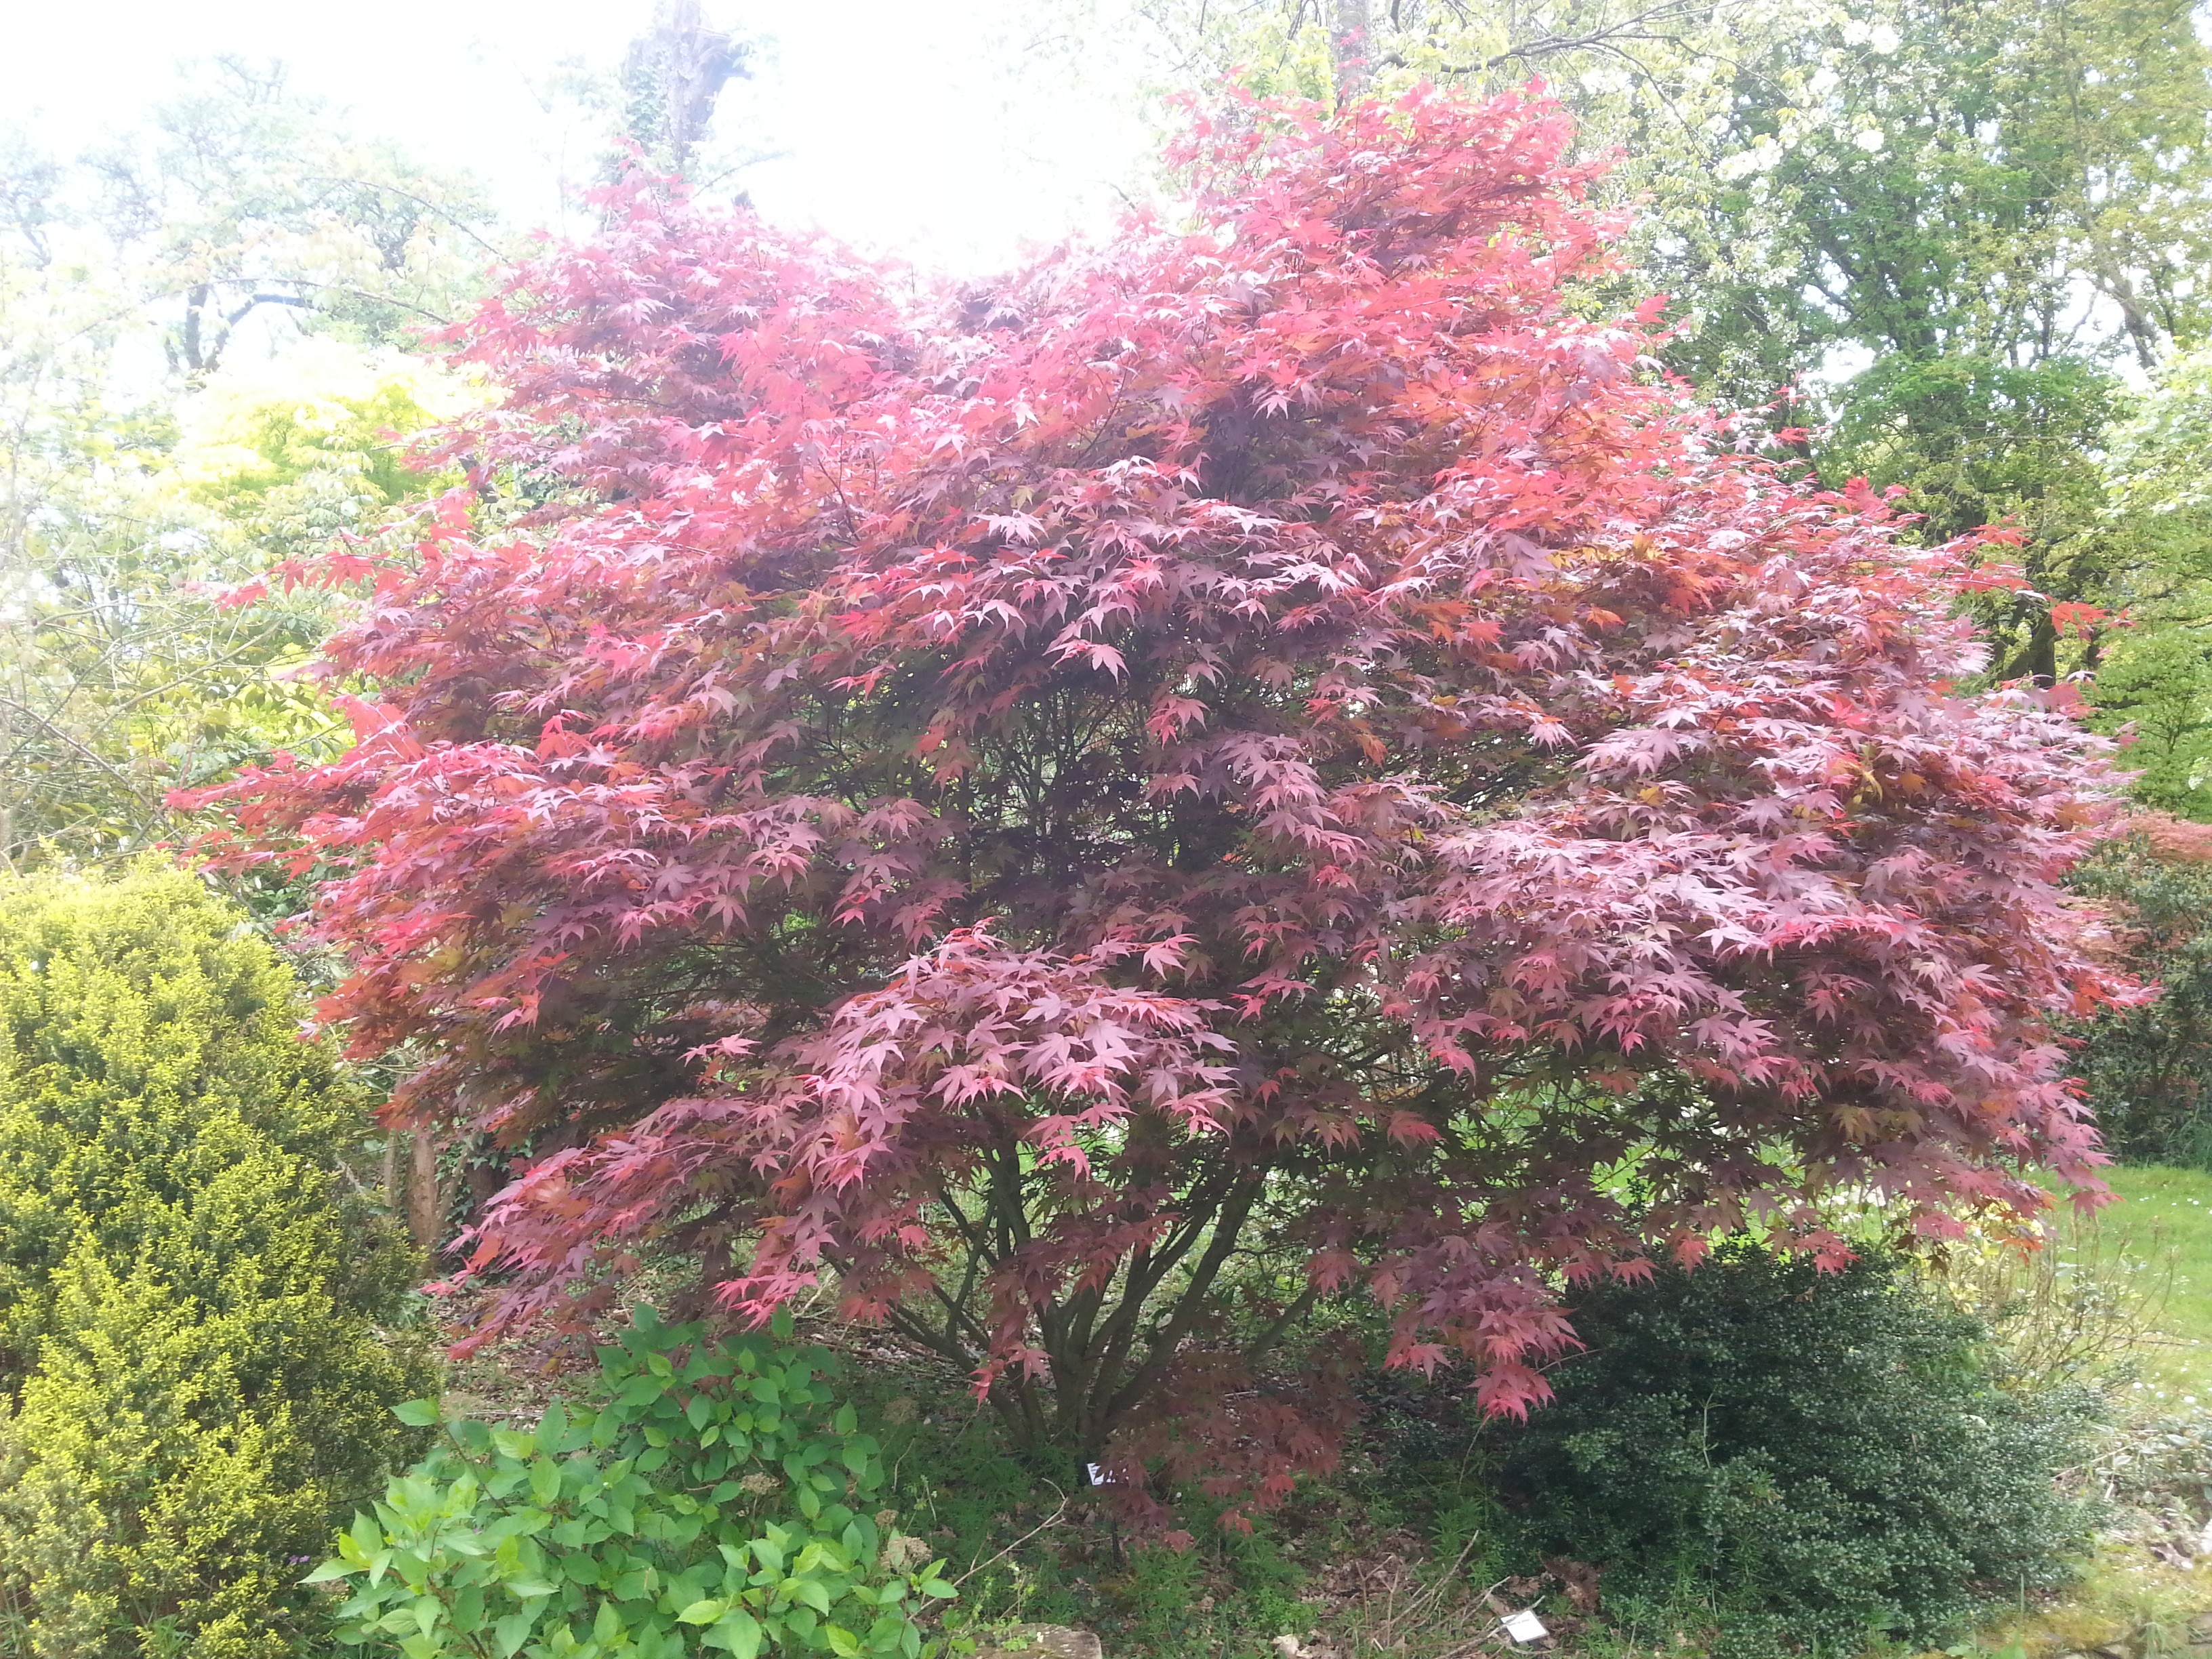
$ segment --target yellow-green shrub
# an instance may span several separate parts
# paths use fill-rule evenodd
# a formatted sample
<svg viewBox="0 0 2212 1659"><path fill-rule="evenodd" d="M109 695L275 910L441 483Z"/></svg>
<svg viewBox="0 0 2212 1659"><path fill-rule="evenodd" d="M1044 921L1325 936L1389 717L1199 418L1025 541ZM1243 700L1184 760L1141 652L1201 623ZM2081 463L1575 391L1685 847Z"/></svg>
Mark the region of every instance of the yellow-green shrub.
<svg viewBox="0 0 2212 1659"><path fill-rule="evenodd" d="M45 1659L173 1653L204 1659L275 1659L315 1633L319 1601L295 1583L343 1519L412 1448L388 1407L429 1381L422 1343L386 1335L416 1264L395 1231L343 1188L337 1155L361 1113L321 1048L301 1040L299 997L289 970L240 914L184 873L145 865L109 883L58 877L0 883L0 1580L11 1609L9 1644Z"/></svg>

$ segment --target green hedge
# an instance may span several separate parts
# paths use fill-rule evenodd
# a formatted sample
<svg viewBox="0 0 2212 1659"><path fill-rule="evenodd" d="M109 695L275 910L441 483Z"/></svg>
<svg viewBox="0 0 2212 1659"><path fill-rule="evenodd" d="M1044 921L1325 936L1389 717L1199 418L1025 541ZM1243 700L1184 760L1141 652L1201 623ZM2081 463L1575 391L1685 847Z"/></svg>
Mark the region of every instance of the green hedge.
<svg viewBox="0 0 2212 1659"><path fill-rule="evenodd" d="M241 915L186 874L148 864L112 882L58 877L0 883L0 1588L7 1597L0 1645L48 1659L189 1653L197 1659L276 1659L318 1635L324 1599L296 1583L339 1522L415 1446L389 1410L434 1378L422 1340L388 1334L419 1264L394 1228L348 1192L337 1172L341 1148L362 1132L361 1103L341 1085L327 1053L301 1037L301 1007L289 972Z"/></svg>

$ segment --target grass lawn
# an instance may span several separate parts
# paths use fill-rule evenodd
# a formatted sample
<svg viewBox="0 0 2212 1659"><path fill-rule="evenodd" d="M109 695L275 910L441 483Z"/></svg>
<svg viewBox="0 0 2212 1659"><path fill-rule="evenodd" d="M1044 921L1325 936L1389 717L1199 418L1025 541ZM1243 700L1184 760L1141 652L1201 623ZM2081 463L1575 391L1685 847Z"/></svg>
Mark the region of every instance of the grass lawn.
<svg viewBox="0 0 2212 1659"><path fill-rule="evenodd" d="M2132 1361L2136 1380L2122 1386L2116 1405L2123 1419L2200 1416L2212 1409L2212 1172L2150 1166L2113 1169L2106 1176L2120 1200L2061 1246L2060 1270L2094 1256L2086 1276L2109 1282L2116 1261L2131 1258L2142 1264L2134 1272L2171 1282L2154 1321L2157 1340ZM2075 1659L2085 1654L2126 1652L2150 1658L2192 1651L2212 1603L2212 1565L2192 1567L2181 1557L2160 1558L2138 1529L2105 1540L2073 1589L2052 1602L1986 1630L1970 1650L1978 1659ZM2191 1505L2185 1530L2194 1532L2198 1510Z"/></svg>
<svg viewBox="0 0 2212 1659"><path fill-rule="evenodd" d="M2096 1224L2107 1247L2117 1241L2160 1273L2171 1268L2171 1287L2157 1321L2160 1341L2142 1358L2140 1392L2157 1406L2212 1405L2212 1172L2145 1165L2111 1170L2106 1178L2121 1201L2106 1208Z"/></svg>

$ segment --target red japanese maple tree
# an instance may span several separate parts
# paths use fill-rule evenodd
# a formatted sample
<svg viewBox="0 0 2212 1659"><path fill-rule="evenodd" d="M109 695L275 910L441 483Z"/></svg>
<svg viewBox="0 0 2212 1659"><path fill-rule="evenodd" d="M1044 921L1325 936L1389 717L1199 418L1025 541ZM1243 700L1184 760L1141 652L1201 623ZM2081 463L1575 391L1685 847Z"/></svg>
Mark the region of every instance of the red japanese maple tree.
<svg viewBox="0 0 2212 1659"><path fill-rule="evenodd" d="M1950 605L1969 560L1902 545L1880 501L1794 487L1650 368L1652 319L1581 321L1564 297L1598 272L1612 227L1585 204L1564 115L1535 96L1474 105L1427 94L1340 115L1249 105L1194 131L1188 228L1134 218L1106 246L1057 253L1000 285L949 290L659 191L623 197L608 231L521 268L461 336L509 396L449 439L471 477L407 557L337 564L374 589L329 661L377 689L342 760L261 770L225 791L247 848L331 867L311 922L353 965L328 1007L358 1052L427 1054L391 1111L510 1148L516 1174L470 1242L505 1321L589 1306L630 1252L688 1252L728 1306L757 1315L813 1285L964 1366L1026 1437L1263 1503L1329 1453L1334 1399L1288 1357L1328 1304L1377 1308L1393 1364L1462 1364L1492 1410L1540 1401L1540 1363L1570 1346L1573 1283L1703 1243L1755 1212L1788 1244L1840 1255L1814 1200L1839 1186L1888 1196L1926 1228L1966 1206L2039 1207L2027 1164L2091 1183L2095 1140L2046 1023L2124 995L2056 885L2103 812L2094 743L2031 695L1953 690L1983 659Z"/></svg>

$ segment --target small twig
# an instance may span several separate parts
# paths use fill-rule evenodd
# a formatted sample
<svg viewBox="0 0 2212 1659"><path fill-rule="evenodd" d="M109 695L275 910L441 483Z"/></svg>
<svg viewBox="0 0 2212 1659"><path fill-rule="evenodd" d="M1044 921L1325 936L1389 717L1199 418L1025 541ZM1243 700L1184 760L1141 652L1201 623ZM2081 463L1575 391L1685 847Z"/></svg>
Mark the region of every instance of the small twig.
<svg viewBox="0 0 2212 1659"><path fill-rule="evenodd" d="M1447 1571L1414 1596L1402 1613L1386 1618L1382 1629L1395 1638L1402 1633L1402 1626L1453 1583L1479 1540L1480 1534L1471 1536Z"/></svg>
<svg viewBox="0 0 2212 1659"><path fill-rule="evenodd" d="M1053 1482L1046 1481L1060 1498L1059 1505L1047 1520L986 1560L972 1565L967 1571L951 1582L957 1588L986 1567L994 1565L1040 1534L1058 1523L1066 1510L1068 1501L1065 1494Z"/></svg>
<svg viewBox="0 0 2212 1659"><path fill-rule="evenodd" d="M356 1194L365 1199L382 1200L383 1194L364 1183L344 1158L336 1160L335 1168Z"/></svg>

